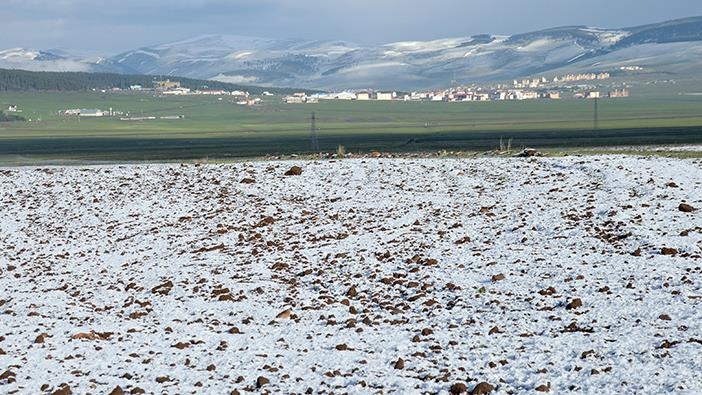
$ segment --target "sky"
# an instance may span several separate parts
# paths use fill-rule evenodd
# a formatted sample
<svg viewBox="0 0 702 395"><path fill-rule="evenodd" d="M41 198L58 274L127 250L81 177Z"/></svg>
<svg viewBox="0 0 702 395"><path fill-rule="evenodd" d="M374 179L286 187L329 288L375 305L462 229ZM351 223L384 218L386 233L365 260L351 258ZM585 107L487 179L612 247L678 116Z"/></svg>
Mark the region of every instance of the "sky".
<svg viewBox="0 0 702 395"><path fill-rule="evenodd" d="M702 0L385 0L122 0L116 1L94 0L2 0L0 6L0 48L62 49L90 54L112 55L140 47L176 41L204 34L225 34L277 38L325 39L344 40L363 45L370 45L397 41L422 40L468 36L481 33L498 34L513 34L566 25L583 25L612 28L633 26L684 17L702 15Z"/></svg>

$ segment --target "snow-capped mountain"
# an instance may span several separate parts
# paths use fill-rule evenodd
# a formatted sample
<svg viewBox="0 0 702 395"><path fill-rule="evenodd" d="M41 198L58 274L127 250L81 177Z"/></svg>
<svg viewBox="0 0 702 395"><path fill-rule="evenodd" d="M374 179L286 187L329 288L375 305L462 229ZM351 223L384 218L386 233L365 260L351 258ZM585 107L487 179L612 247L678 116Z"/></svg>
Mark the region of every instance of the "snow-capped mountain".
<svg viewBox="0 0 702 395"><path fill-rule="evenodd" d="M126 71L123 67L113 64L109 59L101 57L83 57L75 56L59 50L51 50L43 51L20 48L14 48L0 51L0 68L9 69L19 69L35 71L88 72L113 72L122 73Z"/></svg>
<svg viewBox="0 0 702 395"><path fill-rule="evenodd" d="M631 65L674 72L681 68L692 69L702 63L702 16L630 28L607 29L579 26L561 27L511 36L483 35L428 41L399 42L376 46L364 46L342 41L322 41L271 39L237 36L210 35L133 50L109 58L94 60L41 51L11 50L0 52L0 67L36 70L107 71L126 73L169 75L268 86L288 86L329 89L374 87L379 88L408 89L444 86L455 80L463 82L511 79L554 71L613 68Z"/></svg>

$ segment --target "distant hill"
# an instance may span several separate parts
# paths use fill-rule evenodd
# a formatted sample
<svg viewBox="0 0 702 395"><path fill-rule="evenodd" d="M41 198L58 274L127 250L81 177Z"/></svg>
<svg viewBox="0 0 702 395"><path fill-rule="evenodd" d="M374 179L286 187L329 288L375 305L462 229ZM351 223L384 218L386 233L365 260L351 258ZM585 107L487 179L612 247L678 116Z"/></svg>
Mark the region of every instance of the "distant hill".
<svg viewBox="0 0 702 395"><path fill-rule="evenodd" d="M83 91L97 89L109 89L114 88L127 89L134 85L140 85L146 88L153 87L153 81L165 78L160 76L140 75L131 75L111 73L65 72L36 72L21 70L14 70L0 69L0 91ZM266 88L215 81L175 77L167 77L172 80L181 82L181 86L192 89L202 89L227 90L231 91L236 90L247 91L253 94L259 94L266 90L273 93L286 94L300 90L289 88Z"/></svg>
<svg viewBox="0 0 702 395"><path fill-rule="evenodd" d="M128 74L173 75L247 85L272 86L293 86L314 89L361 89L368 88L410 90L445 86L453 81L463 82L502 81L548 73L581 70L604 71L604 67L615 69L630 66L636 66L654 72L673 73L700 73L699 66L702 62L702 17L692 17L648 25L616 29L581 26L559 27L509 36L489 34L425 41L398 42L375 46L363 46L344 41L326 40L318 41L287 39L275 39L222 35L207 35L170 43L140 48L111 57L82 58L61 52L14 49L0 51L0 68L45 70L110 72Z"/></svg>

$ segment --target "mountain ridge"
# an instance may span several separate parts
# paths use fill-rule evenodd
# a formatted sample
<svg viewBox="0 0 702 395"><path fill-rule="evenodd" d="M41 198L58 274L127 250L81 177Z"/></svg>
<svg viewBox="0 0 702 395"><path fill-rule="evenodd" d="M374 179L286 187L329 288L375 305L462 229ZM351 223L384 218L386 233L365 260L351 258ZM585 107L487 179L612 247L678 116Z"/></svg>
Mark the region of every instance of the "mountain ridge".
<svg viewBox="0 0 702 395"><path fill-rule="evenodd" d="M138 48L109 57L85 58L45 51L16 49L0 51L0 68L14 68L41 71L77 71L176 76L264 86L294 86L316 89L358 89L372 87L382 89L418 89L444 86L452 80L476 82L514 79L568 68L581 69L589 65L596 68L599 59L612 59L634 46L642 50L627 59L621 59L611 67L631 65L653 68L680 65L679 57L689 56L691 62L699 62L702 58L697 49L702 47L702 17L690 17L627 28L609 29L581 25L556 27L507 36L488 34L423 41L402 41L372 46L364 46L341 40L316 40L276 39L234 35L202 35L172 42ZM692 50L689 54L674 44L689 42ZM671 48L671 53L659 50L667 46ZM655 51L655 58L646 55Z"/></svg>

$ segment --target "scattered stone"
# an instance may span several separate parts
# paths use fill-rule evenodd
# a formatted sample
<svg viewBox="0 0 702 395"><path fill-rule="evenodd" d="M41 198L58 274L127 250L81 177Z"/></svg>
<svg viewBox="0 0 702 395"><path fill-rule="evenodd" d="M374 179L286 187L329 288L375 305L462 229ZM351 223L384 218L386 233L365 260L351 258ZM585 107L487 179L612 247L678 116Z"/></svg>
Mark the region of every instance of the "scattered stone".
<svg viewBox="0 0 702 395"><path fill-rule="evenodd" d="M118 385L108 394L111 395L124 395L124 392L120 386Z"/></svg>
<svg viewBox="0 0 702 395"><path fill-rule="evenodd" d="M661 314L659 317L660 320L670 321L671 319L671 317L669 315L665 314Z"/></svg>
<svg viewBox="0 0 702 395"><path fill-rule="evenodd" d="M674 256L678 254L678 250L674 248L664 247L661 250L661 254L663 255L670 256Z"/></svg>
<svg viewBox="0 0 702 395"><path fill-rule="evenodd" d="M51 393L51 395L72 395L72 391L68 385L64 383L60 385L59 389L56 390Z"/></svg>
<svg viewBox="0 0 702 395"><path fill-rule="evenodd" d="M12 383L16 381L16 374L13 372L9 370L7 370L1 374L0 375L0 381L7 381L8 383Z"/></svg>
<svg viewBox="0 0 702 395"><path fill-rule="evenodd" d="M298 166L292 166L285 174L285 176L298 176L302 174L302 168Z"/></svg>
<svg viewBox="0 0 702 395"><path fill-rule="evenodd" d="M569 310L577 309L578 308L583 306L582 300L580 298L576 298L574 299L566 305L566 309Z"/></svg>
<svg viewBox="0 0 702 395"><path fill-rule="evenodd" d="M453 395L463 394L463 393L467 392L467 388L465 384L463 383L454 383L450 388L450 393Z"/></svg>
<svg viewBox="0 0 702 395"><path fill-rule="evenodd" d="M245 184L254 184L256 181L254 179L250 178L243 178L240 182L240 183Z"/></svg>
<svg viewBox="0 0 702 395"><path fill-rule="evenodd" d="M283 311L276 316L277 319L290 319L291 317L291 309L287 309Z"/></svg>
<svg viewBox="0 0 702 395"><path fill-rule="evenodd" d="M688 213L692 212L696 210L697 209L690 205L685 203L681 203L678 208L679 210L679 211Z"/></svg>
<svg viewBox="0 0 702 395"><path fill-rule="evenodd" d="M169 280L165 282L152 288L151 291L152 293L157 294L164 295L164 296L169 294L172 289L174 285L172 281Z"/></svg>
<svg viewBox="0 0 702 395"><path fill-rule="evenodd" d="M542 155L538 150L531 148L525 148L523 151L516 155L518 157L529 157L542 156Z"/></svg>
<svg viewBox="0 0 702 395"><path fill-rule="evenodd" d="M491 278L492 282L495 282L500 281L505 279L505 275L501 273L500 274L494 275Z"/></svg>
<svg viewBox="0 0 702 395"><path fill-rule="evenodd" d="M398 369L399 370L404 369L405 365L404 361L402 358L398 358L394 365L394 369Z"/></svg>
<svg viewBox="0 0 702 395"><path fill-rule="evenodd" d="M470 395L477 395L488 394L494 390L495 388L494 386L486 382L482 382L478 384L471 390Z"/></svg>
<svg viewBox="0 0 702 395"><path fill-rule="evenodd" d="M536 387L535 390L535 391L540 392L550 392L550 381L548 384L544 385L543 384Z"/></svg>
<svg viewBox="0 0 702 395"><path fill-rule="evenodd" d="M267 378L263 376L259 376L256 381L257 388L260 388L265 385L270 383L270 380Z"/></svg>
<svg viewBox="0 0 702 395"><path fill-rule="evenodd" d="M358 292L355 286L351 286L347 292L346 295L351 298L357 296Z"/></svg>
<svg viewBox="0 0 702 395"><path fill-rule="evenodd" d="M70 337L75 340L109 340L113 333L114 332L98 332L93 331L85 333L78 333Z"/></svg>

